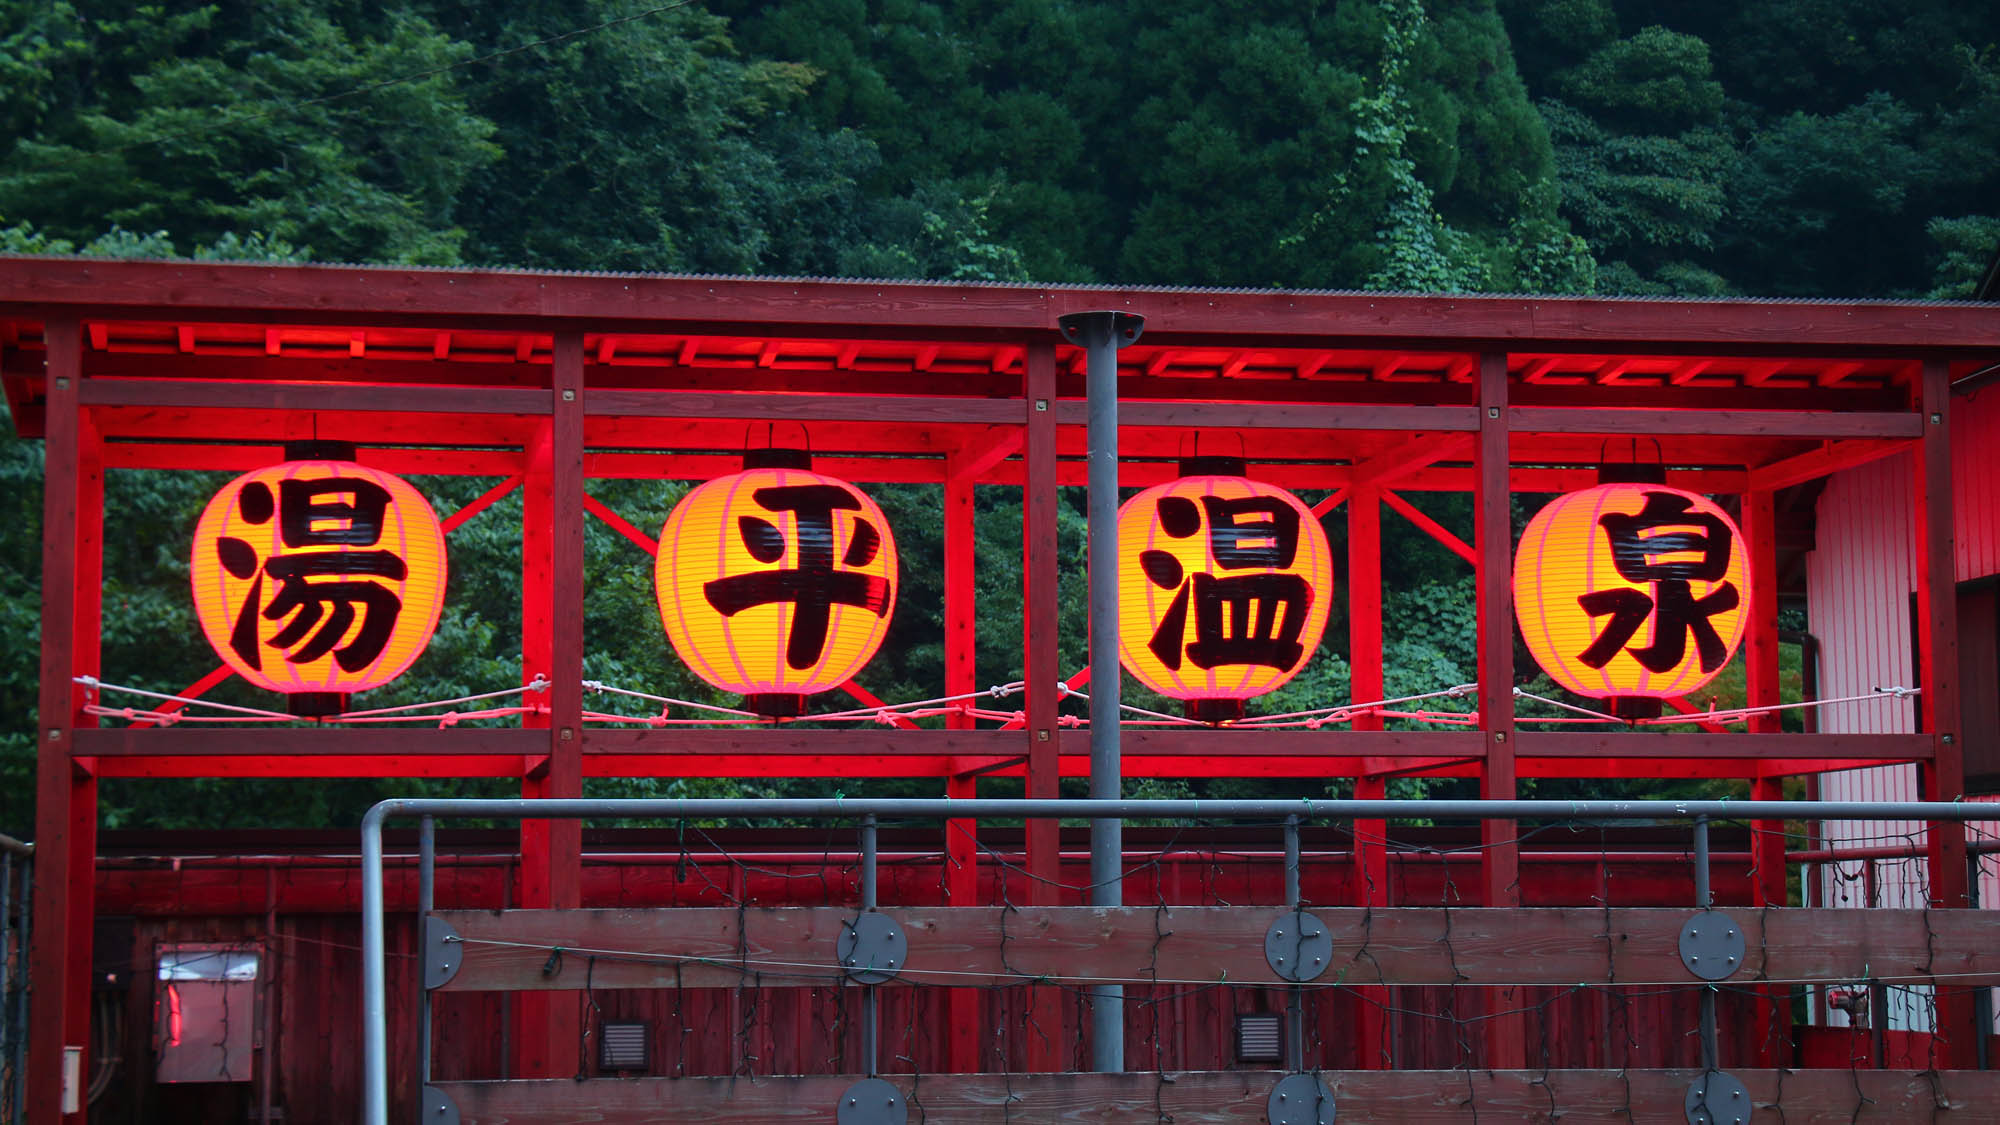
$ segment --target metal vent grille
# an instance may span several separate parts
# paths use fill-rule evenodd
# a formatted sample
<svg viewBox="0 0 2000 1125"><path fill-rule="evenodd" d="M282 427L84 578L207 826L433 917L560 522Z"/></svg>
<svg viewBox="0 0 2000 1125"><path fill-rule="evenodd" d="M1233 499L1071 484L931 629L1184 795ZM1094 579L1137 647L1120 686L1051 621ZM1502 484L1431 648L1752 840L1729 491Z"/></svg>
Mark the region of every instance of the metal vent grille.
<svg viewBox="0 0 2000 1125"><path fill-rule="evenodd" d="M1274 1062L1282 1059L1282 1049L1279 1017L1274 1014L1242 1014L1237 1017L1237 1060L1244 1062Z"/></svg>
<svg viewBox="0 0 2000 1125"><path fill-rule="evenodd" d="M600 1045L600 1070L605 1071L649 1071L649 1043L648 1024L641 1022L607 1022L601 1024Z"/></svg>

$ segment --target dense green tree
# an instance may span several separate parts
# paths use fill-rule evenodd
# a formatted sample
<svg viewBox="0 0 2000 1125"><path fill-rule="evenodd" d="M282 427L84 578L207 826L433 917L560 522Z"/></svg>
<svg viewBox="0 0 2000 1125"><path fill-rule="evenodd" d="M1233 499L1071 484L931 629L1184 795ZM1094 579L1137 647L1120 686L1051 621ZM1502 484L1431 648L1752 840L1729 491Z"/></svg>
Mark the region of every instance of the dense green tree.
<svg viewBox="0 0 2000 1125"><path fill-rule="evenodd" d="M305 0L253 4L153 6L114 1L84 5L13 2L0 7L0 30L10 62L0 66L0 96L12 125L0 155L0 215L31 222L50 237L87 243L114 226L133 231L162 231L184 247L257 231L335 260L455 262L463 236L454 218L467 177L495 158L490 123L470 112L449 70L468 50L414 15L343 21L343 9Z"/></svg>

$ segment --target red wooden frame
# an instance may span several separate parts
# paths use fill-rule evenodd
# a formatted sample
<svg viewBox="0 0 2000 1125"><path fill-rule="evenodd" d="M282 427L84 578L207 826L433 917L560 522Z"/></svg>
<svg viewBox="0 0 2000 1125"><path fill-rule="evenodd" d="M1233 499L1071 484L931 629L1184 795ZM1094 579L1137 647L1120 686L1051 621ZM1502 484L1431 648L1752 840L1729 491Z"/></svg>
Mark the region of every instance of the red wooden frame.
<svg viewBox="0 0 2000 1125"><path fill-rule="evenodd" d="M1085 740L1057 721L1057 488L1082 482L1081 353L1060 341L1055 320L1070 311L1115 307L1147 316L1145 340L1121 354L1124 479L1155 484L1196 441L1245 447L1253 475L1348 502L1355 697L1380 693L1380 509L1384 502L1472 562L1478 577L1479 727L1441 731L1320 730L1260 733L1140 728L1124 735L1130 775L1352 777L1363 794L1404 773L1476 777L1484 796L1513 796L1520 777L1742 776L1773 796L1786 776L1873 762L1919 762L1930 800L1959 796L1948 433L1950 377L2000 348L2000 311L1990 307L1127 290L16 259L0 275L0 379L20 432L47 442L35 941L30 968L39 1005L26 1078L31 1121L57 1121L62 1046L84 1043L89 965L73 940L89 931L98 776L491 776L519 778L526 795L577 795L586 775L928 776L967 796L981 773L1012 773L1045 798L1085 767ZM548 711L511 730L95 730L72 676L112 674L98 667L102 479L105 468L239 469L271 460L278 440L311 434L363 443L363 460L397 471L506 477L468 510L523 489L522 678L549 677ZM973 487L1023 487L1023 720L1000 729L795 732L782 729L666 731L585 726L581 693L582 533L586 512L623 522L586 494L590 477L704 477L730 469L745 425L808 420L822 465L857 480L944 484L947 692L973 690ZM1608 444L1640 439L1669 465L1670 483L1742 496L1759 592L1747 645L1752 705L1775 700L1774 491L1915 446L1922 668L1931 730L1916 736L1782 736L1768 719L1737 735L1517 730L1513 707L1510 492L1579 488ZM576 825L525 825L526 906L580 902ZM558 1074L575 1039L575 1004L524 999L517 1074ZM1491 825L1481 861L1486 904L1518 903L1518 855L1503 826ZM1438 525L1389 489L1471 491L1477 508L1469 540ZM1963 835L1932 830L1932 886L1941 906L1964 903ZM1054 880L1054 824L1030 827L1029 872ZM1489 1022L1497 1066L1520 1066L1518 1037L1504 1018ZM1067 1055L1051 1040L1034 1065L1054 1070ZM1054 882L1036 882L1033 904L1059 904ZM1363 872L1380 868L1380 849L1360 848ZM1041 1026L1061 1027L1048 995Z"/></svg>

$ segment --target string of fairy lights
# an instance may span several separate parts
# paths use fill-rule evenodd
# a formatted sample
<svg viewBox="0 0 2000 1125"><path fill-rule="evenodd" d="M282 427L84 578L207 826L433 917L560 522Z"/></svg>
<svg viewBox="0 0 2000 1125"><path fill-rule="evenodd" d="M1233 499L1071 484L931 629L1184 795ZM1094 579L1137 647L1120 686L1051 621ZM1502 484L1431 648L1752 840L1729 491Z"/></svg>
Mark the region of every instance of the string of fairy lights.
<svg viewBox="0 0 2000 1125"><path fill-rule="evenodd" d="M73 677L85 691L84 713L99 718L165 726L181 723L433 723L445 728L469 721L549 713L537 697L546 696L550 681L538 675L528 685L416 703L308 717L105 682L93 676ZM596 680L579 681L584 693L657 703L656 714L635 715L585 709L585 723L658 727L756 725L786 723L873 724L892 728L950 716L1017 726L1025 721L1026 711L980 705L1024 695L1025 682L1015 681L974 692L804 714L791 719L620 687ZM1409 707L1434 700L1461 700L1477 697L1478 683L1467 683L1418 694L1210 723L1122 703L1123 725L1164 725L1259 730L1294 728L1317 730L1365 717L1450 726L1476 725L1477 713ZM1758 715L1918 697L1922 689L1893 685L1858 694L1756 707L1699 710L1651 718L1622 717L1514 688L1515 699L1564 711L1566 715L1515 715L1516 724L1741 725ZM110 695L128 695L163 706L116 706L101 700ZM1088 702L1089 694L1059 681L1053 689L1059 697ZM1060 726L1088 729L1087 716L1058 715ZM520 698L520 704L466 708L467 704L492 702Z"/></svg>

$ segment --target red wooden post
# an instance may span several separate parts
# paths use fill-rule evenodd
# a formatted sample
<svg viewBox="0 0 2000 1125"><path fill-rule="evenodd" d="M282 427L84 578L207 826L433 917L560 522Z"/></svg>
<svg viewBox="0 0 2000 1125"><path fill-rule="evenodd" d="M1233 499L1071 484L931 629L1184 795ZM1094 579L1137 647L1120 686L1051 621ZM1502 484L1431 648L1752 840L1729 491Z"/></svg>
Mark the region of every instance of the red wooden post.
<svg viewBox="0 0 2000 1125"><path fill-rule="evenodd" d="M1380 490L1374 485L1356 487L1347 499L1351 703L1370 703L1384 698ZM1385 907L1389 902L1385 819L1364 819L1353 822L1356 905ZM1361 1001L1354 1030L1358 1045L1358 1066L1364 1069L1389 1068L1393 1055L1386 1037L1387 988L1371 987L1356 989ZM1386 796L1386 779L1379 774L1357 776L1354 791L1356 799L1380 799ZM1353 719L1352 730L1382 731L1381 716L1369 713Z"/></svg>
<svg viewBox="0 0 2000 1125"><path fill-rule="evenodd" d="M1924 717L1934 740L1934 758L1919 769L1923 798L1934 801L1954 801L1964 796L1964 757L1960 738L1956 580L1949 438L1951 396L1947 361L1927 359L1922 364L1919 404L1924 426L1914 479L1917 550L1918 644ZM1965 829L1962 821L1929 824L1927 835L1930 901L1935 906L1960 909L1969 905ZM1985 1032L1974 1028L1972 998L1969 990L1942 985L1937 988L1938 1066L1973 1066L1974 1036Z"/></svg>
<svg viewBox="0 0 2000 1125"><path fill-rule="evenodd" d="M974 477L965 470L965 455L961 450L947 457L947 477L943 492L944 526L945 695L957 696L976 691L976 618ZM959 817L945 822L946 895L952 906L978 905L977 820ZM975 989L957 988L947 993L948 1038L946 1044L946 1070L958 1073L976 1072L979 1063L981 994ZM976 776L958 773L946 778L946 797L966 800L977 796ZM973 729L971 716L955 712L947 716L948 729Z"/></svg>
<svg viewBox="0 0 2000 1125"><path fill-rule="evenodd" d="M1055 688L1059 680L1057 531L1056 368L1053 342L1029 344L1026 355L1026 416L1024 510L1024 688L1028 763L1025 795L1034 799L1059 797L1059 754L1058 699ZM1027 901L1035 905L1059 905L1060 862L1058 822L1046 818L1029 820L1026 827ZM1057 1071L1066 1055L1058 991L1049 987L1030 988L1027 1052L1029 1071Z"/></svg>
<svg viewBox="0 0 2000 1125"><path fill-rule="evenodd" d="M78 412L76 555L73 598L72 676L101 675L104 471L102 437L88 410ZM76 757L71 794L71 874L69 934L80 956L70 969L68 996L69 1026L87 1033L90 1028L93 980L95 901L95 852L98 828L98 783L92 758ZM82 713L84 698L72 681L71 729L98 727L98 717ZM92 1074L89 1056L92 1041L87 1038L82 1075Z"/></svg>
<svg viewBox="0 0 2000 1125"><path fill-rule="evenodd" d="M1748 633L1744 647L1747 705L1754 708L1780 704L1775 508L1773 492L1759 488L1743 494L1741 511L1749 564L1750 604L1748 608ZM1786 842L1783 821L1752 822L1753 903L1758 906L1787 906ZM1790 1011L1787 989L1774 987L1757 991L1754 1012L1753 1046L1759 1067L1787 1065L1789 1059ZM1752 780L1752 799L1778 800L1783 798L1783 777L1760 776ZM1782 731L1779 712L1751 716L1747 728L1753 733L1776 735Z"/></svg>
<svg viewBox="0 0 2000 1125"><path fill-rule="evenodd" d="M524 778L523 795L532 798L581 797L582 556L583 548L583 351L581 334L568 331L555 336L551 419L529 438L523 484L523 682L542 672L549 680L547 716L529 716L527 725L550 730L548 758ZM522 822L522 907L573 908L581 905L581 823L574 820ZM565 994L524 995L517 999L514 1074L521 1077L551 1077L575 1073L581 1028L576 1000Z"/></svg>
<svg viewBox="0 0 2000 1125"><path fill-rule="evenodd" d="M1517 797L1513 695L1513 608L1511 602L1512 527L1509 476L1509 423L1507 358L1504 353L1490 352L1480 355L1478 397L1480 428L1475 449L1478 649L1479 709L1487 740L1479 787L1483 799L1504 800ZM1519 906L1517 826L1510 821L1482 821L1481 872L1485 906ZM1496 1016L1486 1021L1486 1066L1495 1069L1519 1069L1525 1062L1525 1021L1520 1015ZM1497 988L1488 993L1492 1012L1507 1012L1519 1007L1519 989Z"/></svg>
<svg viewBox="0 0 2000 1125"><path fill-rule="evenodd" d="M35 1125L52 1125L61 1120L64 1048L87 1049L89 1037L89 976L96 811L95 783L71 755L81 696L72 681L82 662L95 663L97 636L79 637L77 629L95 624L99 594L101 489L84 483L100 469L83 463L84 446L96 447L81 416L82 338L76 318L52 317L45 323L46 405L41 648L41 683L39 692L33 943L30 953L30 989L35 1002L24 1085L27 1119Z"/></svg>

